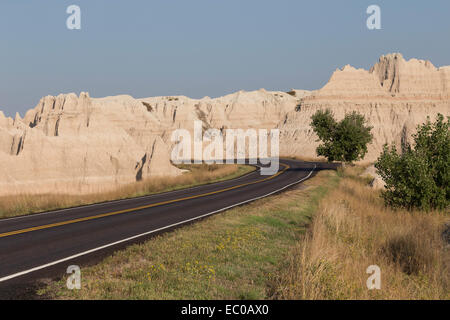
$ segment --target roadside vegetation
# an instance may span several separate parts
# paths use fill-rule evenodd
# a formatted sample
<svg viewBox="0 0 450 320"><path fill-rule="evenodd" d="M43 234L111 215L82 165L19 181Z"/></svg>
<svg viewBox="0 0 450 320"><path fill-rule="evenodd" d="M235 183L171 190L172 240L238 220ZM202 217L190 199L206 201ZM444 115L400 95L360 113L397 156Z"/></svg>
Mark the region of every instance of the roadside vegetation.
<svg viewBox="0 0 450 320"><path fill-rule="evenodd" d="M443 237L443 232L450 227L444 224L449 221L448 211L432 211L426 214L420 211L394 210L386 207L378 191L372 190L368 185L369 177L361 177L364 168L356 167L348 167L339 171L340 185L322 200L307 232L290 252L284 265L277 278L273 282L271 297L278 299L450 299L450 258L449 245ZM378 265L381 270L381 290L368 290L366 284L368 277L366 270L370 265Z"/></svg>
<svg viewBox="0 0 450 320"><path fill-rule="evenodd" d="M427 211L437 209L444 210L450 208L450 120L445 121L440 113L433 124L428 117L427 122L417 127L417 133L413 135L414 146L404 142L400 154L394 146L384 146L384 150L375 164L378 173L385 182L386 190L382 192L386 205L411 209L421 209Z"/></svg>
<svg viewBox="0 0 450 320"><path fill-rule="evenodd" d="M400 154L394 146L386 147L374 165L385 183L386 190L378 191L369 188L370 177L360 177L365 169L357 165L339 169L340 185L321 201L310 228L292 251L274 283L272 297L278 299L450 299L450 238L449 200L450 196L450 144L449 121L445 122L441 114L433 124L429 120L418 127L414 139L414 147L404 142ZM371 140L370 127L365 126L365 118L355 112L346 115L342 122L336 122L330 109L313 114L311 125L322 143L317 149L317 155L324 156L330 161L351 162L363 158L367 150L367 145ZM368 290L366 284L368 276L364 271L373 264L381 269L382 290Z"/></svg>
<svg viewBox="0 0 450 320"><path fill-rule="evenodd" d="M393 210L385 206L379 192L369 188L370 177L360 177L365 168L355 166L333 171L322 171L303 184L284 193L227 211L199 222L159 236L145 242L117 252L96 265L82 268L82 289L71 291L65 288L65 279L52 281L37 293L40 298L73 299L450 299L449 246L442 236L449 216L443 211L432 211L425 215L421 211ZM368 290L366 282L369 275L365 272L371 264L381 267L381 290Z"/></svg>
<svg viewBox="0 0 450 320"><path fill-rule="evenodd" d="M187 171L183 174L176 177L167 177L161 178L157 177L130 184L117 187L115 190L102 193L98 193L83 195L53 194L42 194L32 195L28 194L7 196L0 197L0 218L22 215L66 208L114 200L143 196L163 192L171 191L235 178L255 170L255 167L244 165L213 165L201 164L199 165L180 165L179 168Z"/></svg>

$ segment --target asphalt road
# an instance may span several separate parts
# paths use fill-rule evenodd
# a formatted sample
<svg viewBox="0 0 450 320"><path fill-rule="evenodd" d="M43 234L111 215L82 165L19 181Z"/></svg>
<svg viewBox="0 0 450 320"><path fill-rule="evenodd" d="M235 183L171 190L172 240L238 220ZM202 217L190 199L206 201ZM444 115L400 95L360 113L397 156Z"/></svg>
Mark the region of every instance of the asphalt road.
<svg viewBox="0 0 450 320"><path fill-rule="evenodd" d="M282 191L315 175L319 170L336 168L335 164L296 161L281 159L280 164L280 171L274 176L263 176L257 171L235 179L197 187L132 199L122 200L0 220L0 298L18 298L17 294L33 289L39 279L61 277L69 265L84 265L95 262L114 251L144 240L155 235L195 221L236 206Z"/></svg>

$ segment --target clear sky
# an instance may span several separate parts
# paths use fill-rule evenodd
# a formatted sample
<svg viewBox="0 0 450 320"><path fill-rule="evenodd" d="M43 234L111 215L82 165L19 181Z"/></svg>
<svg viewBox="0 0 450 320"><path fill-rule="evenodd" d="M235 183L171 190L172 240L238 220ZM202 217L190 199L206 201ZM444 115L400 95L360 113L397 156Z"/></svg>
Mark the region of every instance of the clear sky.
<svg viewBox="0 0 450 320"><path fill-rule="evenodd" d="M17 110L22 116L27 109L35 106L43 95L87 91L94 97L123 94L141 97L160 95L185 95L196 98L207 96L216 97L242 89L249 90L264 88L270 90L317 89L325 84L334 70L347 64L367 68L374 64L380 55L392 52L400 52L408 59L413 57L431 60L436 66L450 65L450 0L419 1L415 0L316 0L312 1L288 0L126 0L0 0L0 110L12 116ZM381 7L381 30L368 30L366 26L366 8L374 3ZM81 30L66 29L67 7L73 4L81 7Z"/></svg>

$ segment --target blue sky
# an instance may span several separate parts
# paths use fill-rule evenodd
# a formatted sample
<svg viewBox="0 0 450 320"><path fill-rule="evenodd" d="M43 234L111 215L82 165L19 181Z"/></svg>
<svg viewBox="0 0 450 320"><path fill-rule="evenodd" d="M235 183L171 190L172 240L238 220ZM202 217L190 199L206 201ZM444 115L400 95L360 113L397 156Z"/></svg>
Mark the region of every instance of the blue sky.
<svg viewBox="0 0 450 320"><path fill-rule="evenodd" d="M264 88L269 90L316 89L324 85L334 70L347 64L367 68L374 64L381 54L400 51L407 58L415 57L430 60L437 66L450 65L450 0L421 1L407 0L388 1L374 0L321 0L311 1L289 0L81 0L1 0L0 5L0 110L11 116L17 111L23 115L26 110L36 105L43 95L87 91L94 97L122 94L129 94L135 97L181 94L197 98L206 96L216 97L242 89L249 90ZM382 30L369 31L366 27L366 7L374 3L381 7ZM82 30L68 30L66 26L66 8L71 4L80 5L82 16Z"/></svg>

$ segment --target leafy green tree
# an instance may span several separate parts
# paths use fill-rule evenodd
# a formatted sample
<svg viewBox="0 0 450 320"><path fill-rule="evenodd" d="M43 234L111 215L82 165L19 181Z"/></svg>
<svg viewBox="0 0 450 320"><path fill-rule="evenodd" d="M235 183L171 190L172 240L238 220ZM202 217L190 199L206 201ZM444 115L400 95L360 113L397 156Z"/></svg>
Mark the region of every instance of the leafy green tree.
<svg viewBox="0 0 450 320"><path fill-rule="evenodd" d="M339 122L336 121L331 110L327 109L325 111L321 110L317 111L312 117L311 125L314 131L323 143L318 147L316 151L319 156L325 156L330 161L339 161L352 162L363 158L367 152L367 145L371 142L373 137L371 133L372 127L366 125L366 121L364 116L355 111L345 115L344 119Z"/></svg>
<svg viewBox="0 0 450 320"><path fill-rule="evenodd" d="M388 147L386 144L382 153L375 164L378 173L384 181L386 190L382 194L386 204L395 207L404 207L408 209L418 208L423 210L442 209L448 208L450 204L450 145L449 118L445 123L443 115L439 114L435 122L431 123L429 117L424 124L418 126L417 133L413 135L414 143L414 149L407 143L403 143L401 153L397 152L395 146Z"/></svg>

